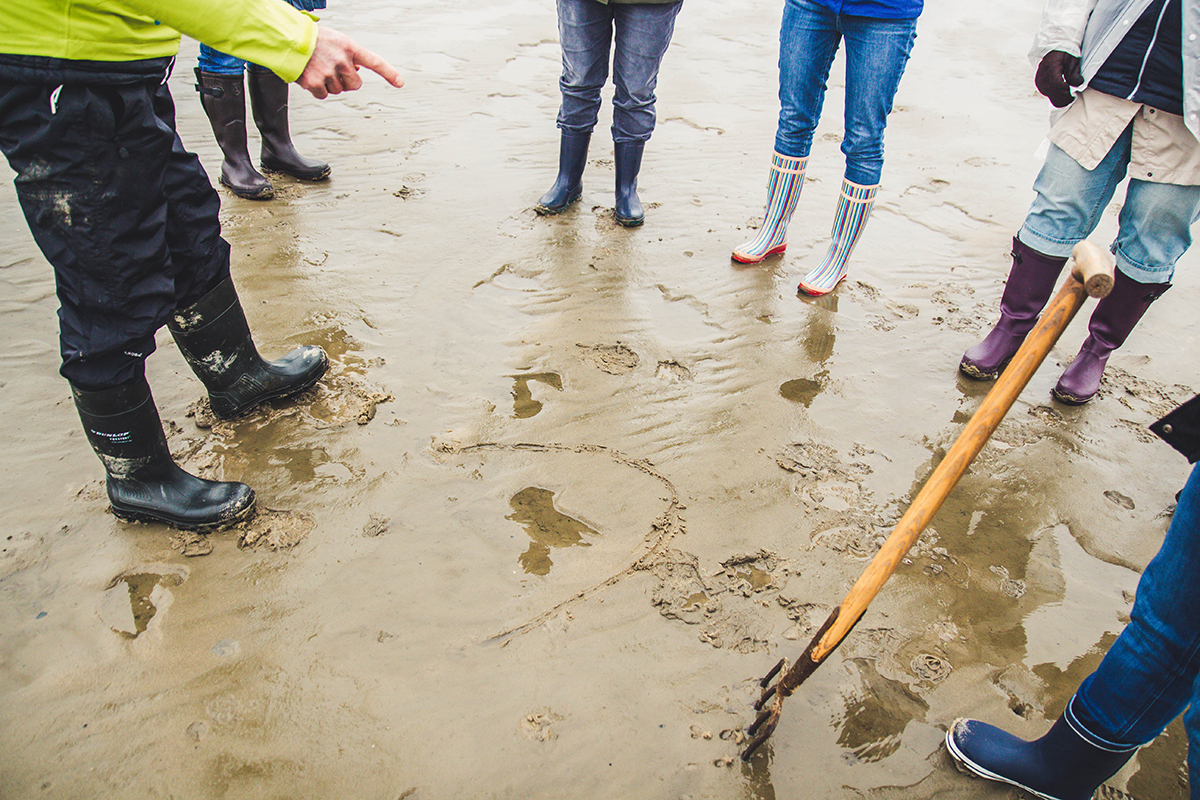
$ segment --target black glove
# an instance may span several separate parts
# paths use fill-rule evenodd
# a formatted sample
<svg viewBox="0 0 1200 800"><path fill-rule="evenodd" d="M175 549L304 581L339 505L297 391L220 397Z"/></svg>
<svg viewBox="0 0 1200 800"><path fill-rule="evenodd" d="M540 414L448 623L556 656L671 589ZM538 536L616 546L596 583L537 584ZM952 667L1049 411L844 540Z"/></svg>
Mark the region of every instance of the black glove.
<svg viewBox="0 0 1200 800"><path fill-rule="evenodd" d="M1079 66L1079 58L1062 51L1055 50L1045 54L1036 71L1035 84L1038 91L1049 99L1055 107L1063 107L1069 105L1074 99L1069 87L1082 86L1083 80Z"/></svg>

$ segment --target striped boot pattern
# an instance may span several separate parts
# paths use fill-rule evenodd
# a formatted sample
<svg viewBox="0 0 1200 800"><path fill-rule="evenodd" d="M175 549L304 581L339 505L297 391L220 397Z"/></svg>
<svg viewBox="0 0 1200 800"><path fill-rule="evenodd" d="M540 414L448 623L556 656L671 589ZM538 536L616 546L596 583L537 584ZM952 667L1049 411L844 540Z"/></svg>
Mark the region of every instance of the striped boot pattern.
<svg viewBox="0 0 1200 800"><path fill-rule="evenodd" d="M742 263L758 263L768 256L784 252L786 248L786 231L803 186L807 158L794 158L774 153L768 188L767 202L763 222L756 237L736 248L731 255L733 259Z"/></svg>
<svg viewBox="0 0 1200 800"><path fill-rule="evenodd" d="M818 296L830 293L846 275L848 260L870 214L878 186L862 186L844 180L841 197L832 230L832 240L829 251L820 265L808 273L798 286L799 290L809 295Z"/></svg>

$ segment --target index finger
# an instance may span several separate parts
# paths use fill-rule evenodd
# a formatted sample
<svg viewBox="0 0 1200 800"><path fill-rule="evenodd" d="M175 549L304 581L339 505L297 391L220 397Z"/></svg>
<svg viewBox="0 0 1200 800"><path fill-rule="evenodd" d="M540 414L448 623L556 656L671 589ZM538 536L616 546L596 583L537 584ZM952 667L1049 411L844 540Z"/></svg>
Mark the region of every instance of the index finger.
<svg viewBox="0 0 1200 800"><path fill-rule="evenodd" d="M354 54L354 64L364 66L378 74L396 88L404 87L404 81L397 70L385 60L373 52L364 48Z"/></svg>

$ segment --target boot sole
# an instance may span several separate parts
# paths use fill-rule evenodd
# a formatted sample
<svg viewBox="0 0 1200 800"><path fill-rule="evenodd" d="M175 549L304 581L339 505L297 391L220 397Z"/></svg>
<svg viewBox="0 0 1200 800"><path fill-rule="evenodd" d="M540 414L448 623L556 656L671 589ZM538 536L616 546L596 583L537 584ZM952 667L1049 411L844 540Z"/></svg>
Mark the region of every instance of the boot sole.
<svg viewBox="0 0 1200 800"><path fill-rule="evenodd" d="M155 513L146 509L120 508L114 505L110 505L110 509L115 517L123 522L158 523L179 530L198 532L215 532L232 526L250 517L256 508L256 497L252 495L250 501L245 507L228 517L208 523L191 523Z"/></svg>
<svg viewBox="0 0 1200 800"><path fill-rule="evenodd" d="M780 254L786 251L787 244L783 243L768 250L760 256L754 256L745 254L735 250L731 255L732 260L742 263L747 264L759 263L768 257L773 255Z"/></svg>
<svg viewBox="0 0 1200 800"><path fill-rule="evenodd" d="M627 218L615 217L615 221L620 225L627 228L640 227L644 222L644 218L628 219Z"/></svg>
<svg viewBox="0 0 1200 800"><path fill-rule="evenodd" d="M534 209L536 213L542 216L551 216L559 214L565 211L572 205L581 199L582 192L570 197L562 206L546 206L539 204L535 205Z"/></svg>
<svg viewBox="0 0 1200 800"><path fill-rule="evenodd" d="M973 365L965 361L960 363L959 368L960 373L971 379L979 381L988 381L995 380L1007 364L1006 362L993 372L984 371Z"/></svg>
<svg viewBox="0 0 1200 800"><path fill-rule="evenodd" d="M1095 394L1082 398L1062 392L1056 387L1050 391L1053 398L1063 404L1073 406L1080 406L1085 404L1095 397Z"/></svg>
<svg viewBox="0 0 1200 800"><path fill-rule="evenodd" d="M842 281L846 279L843 275L834 286L827 290L819 290L802 283L798 284L798 291L813 297L819 297L827 295L833 292Z"/></svg>
<svg viewBox="0 0 1200 800"><path fill-rule="evenodd" d="M300 180L312 182L316 182L325 180L329 178L331 174L331 168L327 167L324 171L305 173L290 170L280 166L263 162L259 165L263 172L267 172L287 175Z"/></svg>
<svg viewBox="0 0 1200 800"><path fill-rule="evenodd" d="M252 200L269 200L274 198L274 187L267 187L257 192L248 192L235 187L222 178L218 182L229 189L232 193L241 198Z"/></svg>
<svg viewBox="0 0 1200 800"><path fill-rule="evenodd" d="M1014 786L1027 793L1043 800L1060 800L1050 795L1046 795L1021 784L992 772L973 762L958 748L953 739L953 732L960 720L954 720L946 734L945 743L956 769L965 774L1009 785Z"/></svg>

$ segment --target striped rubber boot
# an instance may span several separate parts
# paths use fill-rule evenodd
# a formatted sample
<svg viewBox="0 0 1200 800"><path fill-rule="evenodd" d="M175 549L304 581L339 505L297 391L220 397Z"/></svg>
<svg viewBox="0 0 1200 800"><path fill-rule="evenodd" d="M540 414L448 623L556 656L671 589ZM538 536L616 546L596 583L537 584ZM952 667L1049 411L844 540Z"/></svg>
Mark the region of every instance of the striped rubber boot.
<svg viewBox="0 0 1200 800"><path fill-rule="evenodd" d="M781 253L786 250L786 231L803 186L807 157L795 158L774 153L768 188L767 202L763 222L756 237L736 248L731 255L734 260L743 263L758 263L770 255Z"/></svg>
<svg viewBox="0 0 1200 800"><path fill-rule="evenodd" d="M833 225L830 249L821 264L806 275L799 284L799 290L809 295L818 296L830 293L846 275L848 260L870 214L878 186L862 186L844 180L841 197Z"/></svg>

